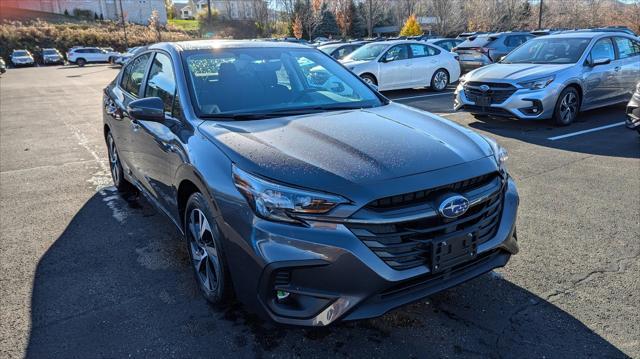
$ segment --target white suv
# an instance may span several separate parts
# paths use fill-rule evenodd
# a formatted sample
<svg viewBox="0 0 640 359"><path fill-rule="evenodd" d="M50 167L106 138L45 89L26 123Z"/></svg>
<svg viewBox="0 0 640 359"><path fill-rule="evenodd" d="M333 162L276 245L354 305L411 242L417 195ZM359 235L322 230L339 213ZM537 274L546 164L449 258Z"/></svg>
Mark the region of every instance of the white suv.
<svg viewBox="0 0 640 359"><path fill-rule="evenodd" d="M110 62L112 58L120 55L119 53L112 51L110 52L100 48L96 47L76 47L78 48L73 48L68 51L67 56L68 61L76 64L81 67L88 63L103 63Z"/></svg>

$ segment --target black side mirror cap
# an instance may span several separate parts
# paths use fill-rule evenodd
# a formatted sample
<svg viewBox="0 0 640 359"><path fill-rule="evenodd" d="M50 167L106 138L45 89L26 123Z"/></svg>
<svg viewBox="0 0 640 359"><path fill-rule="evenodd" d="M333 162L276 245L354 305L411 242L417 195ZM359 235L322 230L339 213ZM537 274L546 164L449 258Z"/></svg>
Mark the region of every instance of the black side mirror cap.
<svg viewBox="0 0 640 359"><path fill-rule="evenodd" d="M130 117L134 119L146 121L162 122L165 120L164 105L163 101L157 97L150 97L148 98L144 98L132 101L127 107L127 110Z"/></svg>

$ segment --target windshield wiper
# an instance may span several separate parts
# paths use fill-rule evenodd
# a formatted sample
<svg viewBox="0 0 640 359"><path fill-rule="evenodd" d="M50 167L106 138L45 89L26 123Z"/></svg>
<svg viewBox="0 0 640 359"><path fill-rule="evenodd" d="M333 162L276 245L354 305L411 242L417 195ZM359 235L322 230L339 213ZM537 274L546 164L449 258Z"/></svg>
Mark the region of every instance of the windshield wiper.
<svg viewBox="0 0 640 359"><path fill-rule="evenodd" d="M298 115L307 114L316 112L336 110L352 110L373 107L371 106L337 106L325 105L323 106L313 106L294 109L284 109L267 112L245 113L231 113L227 114L223 113L215 114L205 114L201 116L203 118L241 120L250 120Z"/></svg>

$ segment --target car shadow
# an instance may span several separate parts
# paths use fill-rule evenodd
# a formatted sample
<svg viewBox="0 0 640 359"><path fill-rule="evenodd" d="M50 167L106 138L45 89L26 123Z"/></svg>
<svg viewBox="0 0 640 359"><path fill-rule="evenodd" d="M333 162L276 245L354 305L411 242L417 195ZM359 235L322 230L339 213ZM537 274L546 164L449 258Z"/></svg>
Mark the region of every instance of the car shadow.
<svg viewBox="0 0 640 359"><path fill-rule="evenodd" d="M124 199L111 187L102 190L89 199L75 215L61 235L42 257L37 266L32 287L30 336L26 354L28 358L50 357L65 358L110 357L311 357L341 356L348 357L589 357L626 357L623 353L571 315L548 301L502 278L498 274L486 275L417 303L402 308L377 319L342 323L325 328L312 329L276 326L244 310L239 303L219 309L208 305L197 291L184 245L172 224L145 201L135 196Z"/></svg>
<svg viewBox="0 0 640 359"><path fill-rule="evenodd" d="M580 113L579 121L565 127L559 127L553 124L551 120L524 121L507 118L486 117L481 119L472 120L468 125L472 128L492 133L502 137L508 137L541 146L579 153L615 157L640 158L638 147L640 137L636 131L627 130L623 124L611 128L553 140L552 138L582 131L586 131L603 126L621 123L625 121L625 105L621 104Z"/></svg>

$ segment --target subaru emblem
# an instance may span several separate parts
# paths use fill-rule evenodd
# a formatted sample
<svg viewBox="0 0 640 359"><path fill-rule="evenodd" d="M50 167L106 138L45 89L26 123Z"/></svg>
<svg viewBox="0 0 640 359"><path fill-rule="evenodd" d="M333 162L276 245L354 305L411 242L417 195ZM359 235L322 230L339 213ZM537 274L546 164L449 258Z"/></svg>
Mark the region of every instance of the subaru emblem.
<svg viewBox="0 0 640 359"><path fill-rule="evenodd" d="M490 86L489 86L485 84L481 85L480 84L479 89L483 92L488 92L490 90Z"/></svg>
<svg viewBox="0 0 640 359"><path fill-rule="evenodd" d="M454 195L445 198L441 203L438 208L439 213L443 216L447 218L456 218L460 216L466 212L469 207L469 203L468 199L460 195Z"/></svg>

